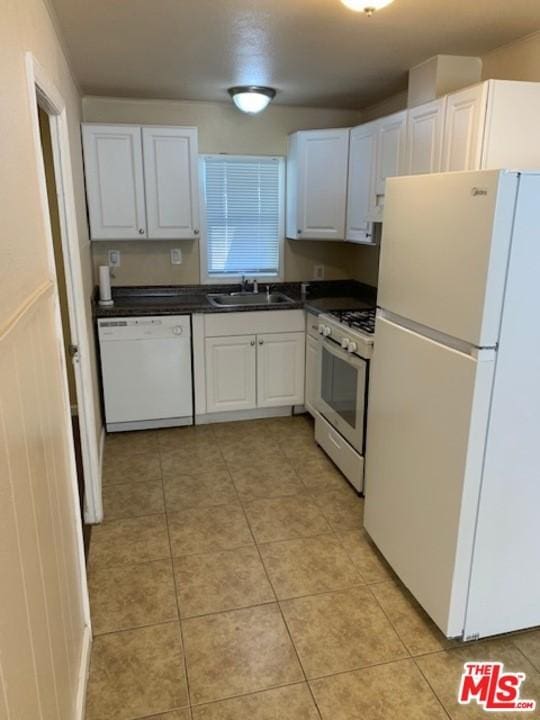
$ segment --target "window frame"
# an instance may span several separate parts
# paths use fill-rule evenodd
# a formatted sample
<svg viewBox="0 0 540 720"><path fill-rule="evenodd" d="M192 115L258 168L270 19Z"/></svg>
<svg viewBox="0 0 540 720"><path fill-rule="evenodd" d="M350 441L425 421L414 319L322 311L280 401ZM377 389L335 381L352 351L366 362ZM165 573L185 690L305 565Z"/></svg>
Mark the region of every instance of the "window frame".
<svg viewBox="0 0 540 720"><path fill-rule="evenodd" d="M234 283L242 278L242 273L210 274L208 270L208 238L207 215L205 184L205 159L211 159L266 160L273 159L279 162L279 184L280 188L279 207L278 269L276 274L268 275L249 273L244 273L245 277L250 280L256 278L258 282L279 282L284 280L285 211L285 204L286 188L285 183L286 157L277 155L259 155L222 153L220 154L200 154L199 159L199 196L201 213L200 224L200 279L202 284L218 285Z"/></svg>

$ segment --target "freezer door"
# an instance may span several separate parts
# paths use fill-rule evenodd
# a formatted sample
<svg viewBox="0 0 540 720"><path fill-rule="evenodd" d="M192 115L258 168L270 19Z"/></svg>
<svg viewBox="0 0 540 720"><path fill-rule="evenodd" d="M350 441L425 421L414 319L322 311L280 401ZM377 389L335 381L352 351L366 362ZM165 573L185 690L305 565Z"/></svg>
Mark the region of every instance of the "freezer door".
<svg viewBox="0 0 540 720"><path fill-rule="evenodd" d="M500 171L435 174L392 179L388 180L382 243L378 303L382 308L419 324L480 347L492 347L497 343L518 179L518 174Z"/></svg>
<svg viewBox="0 0 540 720"><path fill-rule="evenodd" d="M396 573L448 638L460 636L464 629L465 609L486 432L495 355L494 351L482 351L480 360L379 317L376 326L374 357L372 363L367 431L365 527Z"/></svg>

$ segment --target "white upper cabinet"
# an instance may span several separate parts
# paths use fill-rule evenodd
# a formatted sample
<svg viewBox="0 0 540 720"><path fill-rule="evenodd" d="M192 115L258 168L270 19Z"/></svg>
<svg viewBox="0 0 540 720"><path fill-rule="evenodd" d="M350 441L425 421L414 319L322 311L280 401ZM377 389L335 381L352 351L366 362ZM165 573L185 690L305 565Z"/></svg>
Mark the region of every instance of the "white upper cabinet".
<svg viewBox="0 0 540 720"><path fill-rule="evenodd" d="M378 131L378 125L375 121L352 129L350 135L348 182L347 217L346 240L357 243L373 243L373 232L372 223L369 218L375 194L375 165Z"/></svg>
<svg viewBox="0 0 540 720"><path fill-rule="evenodd" d="M147 237L141 138L140 127L116 125L84 125L83 130L83 141L86 181L91 237L96 240L109 239L131 239Z"/></svg>
<svg viewBox="0 0 540 720"><path fill-rule="evenodd" d="M408 113L406 159L404 172L409 175L435 173L440 172L441 168L446 102L446 98L444 97L411 109Z"/></svg>
<svg viewBox="0 0 540 720"><path fill-rule="evenodd" d="M540 143L538 139L538 128L540 124L540 83L499 80L490 80L448 96L444 137L443 171L456 171L507 168L535 170L540 166Z"/></svg>
<svg viewBox="0 0 540 720"><path fill-rule="evenodd" d="M482 147L488 96L488 83L482 83L452 94L447 97L447 101L443 152L442 171L469 171L481 169L482 163Z"/></svg>
<svg viewBox="0 0 540 720"><path fill-rule="evenodd" d="M257 340L257 405L262 408L300 405L304 404L305 348L305 332L258 335Z"/></svg>
<svg viewBox="0 0 540 720"><path fill-rule="evenodd" d="M83 142L87 196L92 240L173 239L189 239L199 236L199 212L197 166L197 128L168 127L148 127L120 125L101 125L83 124Z"/></svg>
<svg viewBox="0 0 540 720"><path fill-rule="evenodd" d="M371 219L375 221L382 221L383 217L386 178L397 176L403 173L406 137L407 111L402 111L381 119L378 123L378 134L375 173L375 198L374 205L370 212Z"/></svg>
<svg viewBox="0 0 540 720"><path fill-rule="evenodd" d="M287 169L287 237L294 239L329 240L344 240L347 184L349 129L331 129L333 130L300 131L290 136Z"/></svg>
<svg viewBox="0 0 540 720"><path fill-rule="evenodd" d="M199 235L198 170L198 144L196 128L161 127L143 127L142 132L148 231L148 237L158 239L190 239Z"/></svg>

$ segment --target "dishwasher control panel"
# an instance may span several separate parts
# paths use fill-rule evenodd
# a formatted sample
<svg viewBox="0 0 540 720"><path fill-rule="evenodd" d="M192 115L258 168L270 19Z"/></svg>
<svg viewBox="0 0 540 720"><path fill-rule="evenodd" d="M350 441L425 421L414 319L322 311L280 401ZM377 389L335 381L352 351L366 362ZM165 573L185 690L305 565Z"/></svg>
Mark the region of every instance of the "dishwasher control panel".
<svg viewBox="0 0 540 720"><path fill-rule="evenodd" d="M133 340L151 338L190 338L190 316L150 316L152 317L116 318L102 318L98 320L98 332L101 342L124 340Z"/></svg>

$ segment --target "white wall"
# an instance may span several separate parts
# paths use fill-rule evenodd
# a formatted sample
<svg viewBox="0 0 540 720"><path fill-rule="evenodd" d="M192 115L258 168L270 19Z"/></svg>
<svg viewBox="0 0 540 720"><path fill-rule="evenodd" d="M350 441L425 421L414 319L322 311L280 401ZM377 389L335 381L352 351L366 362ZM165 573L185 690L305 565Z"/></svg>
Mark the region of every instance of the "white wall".
<svg viewBox="0 0 540 720"><path fill-rule="evenodd" d="M7 0L2 3L0 30L0 80L2 107L0 114L0 215L2 219L0 250L0 717L24 720L74 719L86 625L84 571L80 553L80 530L70 442L71 431L65 377L63 373L61 338L58 333L56 277L48 261L46 228L39 188L31 109L25 69L25 51L32 51L66 101L78 201L78 219L88 292L91 284L90 259L83 200L79 134L80 98L50 18L41 0Z"/></svg>

